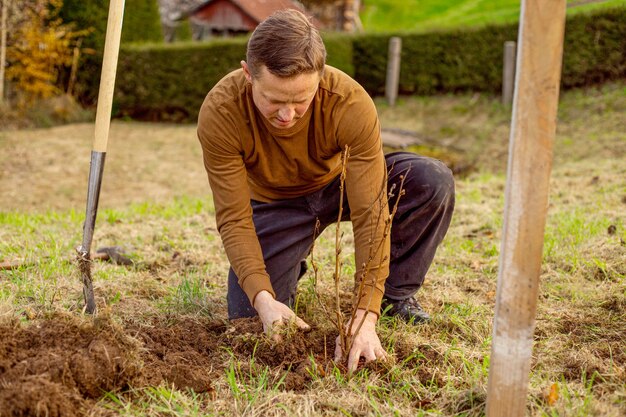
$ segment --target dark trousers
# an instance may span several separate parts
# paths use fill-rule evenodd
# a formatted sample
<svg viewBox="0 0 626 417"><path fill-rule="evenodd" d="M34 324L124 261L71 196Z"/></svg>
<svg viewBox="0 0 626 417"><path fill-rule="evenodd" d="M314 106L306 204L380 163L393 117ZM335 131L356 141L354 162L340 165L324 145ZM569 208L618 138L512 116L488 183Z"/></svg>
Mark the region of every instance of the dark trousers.
<svg viewBox="0 0 626 417"><path fill-rule="evenodd" d="M405 174L404 188L406 192L400 199L391 230L390 273L385 285L385 298L400 300L412 297L423 283L428 269L433 260L437 248L445 236L451 220L455 200L453 175L450 170L440 161L406 152L396 152L385 156L388 170L393 166L388 179L388 190L394 182L397 189L400 185L400 176ZM322 189L304 197L265 203L252 200L253 220L262 250L266 266L277 300L292 306L295 299L297 284L307 266L303 261L309 254L313 242L316 219L320 221L320 232L337 220L340 194L339 177ZM228 311L230 319L254 316L256 311L239 285L237 278L231 267L228 278ZM349 204L344 197L342 220L350 220ZM394 197L390 202L390 211L396 201Z"/></svg>

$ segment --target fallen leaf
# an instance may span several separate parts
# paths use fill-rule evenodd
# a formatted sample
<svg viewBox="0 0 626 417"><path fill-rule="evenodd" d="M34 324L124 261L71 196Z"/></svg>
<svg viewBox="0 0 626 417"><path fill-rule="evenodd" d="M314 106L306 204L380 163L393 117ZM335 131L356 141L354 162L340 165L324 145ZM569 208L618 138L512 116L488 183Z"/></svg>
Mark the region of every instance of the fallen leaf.
<svg viewBox="0 0 626 417"><path fill-rule="evenodd" d="M548 405L552 406L556 403L559 397L559 388L557 383L553 383L550 388L550 391L547 400Z"/></svg>

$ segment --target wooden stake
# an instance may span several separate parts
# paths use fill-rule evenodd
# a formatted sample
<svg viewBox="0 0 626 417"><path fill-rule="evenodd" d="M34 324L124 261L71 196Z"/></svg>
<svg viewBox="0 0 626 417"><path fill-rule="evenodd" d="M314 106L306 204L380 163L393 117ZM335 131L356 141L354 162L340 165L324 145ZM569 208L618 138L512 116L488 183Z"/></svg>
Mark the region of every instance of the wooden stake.
<svg viewBox="0 0 626 417"><path fill-rule="evenodd" d="M513 106L504 219L490 367L486 410L489 417L509 416L524 416L529 377L545 223L547 211L553 142L555 133L563 47L566 0L523 0L521 6L516 84Z"/></svg>
<svg viewBox="0 0 626 417"><path fill-rule="evenodd" d="M389 106L394 106L397 98L399 81L402 41L400 37L393 37L389 39L388 54L385 95Z"/></svg>
<svg viewBox="0 0 626 417"><path fill-rule="evenodd" d="M514 87L516 54L516 41L507 41L504 45L503 67L502 96L502 104L509 105L512 103Z"/></svg>

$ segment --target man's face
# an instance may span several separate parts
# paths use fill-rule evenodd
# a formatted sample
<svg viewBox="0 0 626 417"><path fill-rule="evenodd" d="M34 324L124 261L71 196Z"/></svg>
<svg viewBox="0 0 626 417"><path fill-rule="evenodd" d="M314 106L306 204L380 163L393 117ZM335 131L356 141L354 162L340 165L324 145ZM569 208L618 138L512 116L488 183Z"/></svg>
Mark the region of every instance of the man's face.
<svg viewBox="0 0 626 417"><path fill-rule="evenodd" d="M263 116L276 128L285 129L292 127L306 112L316 93L319 85L320 77L317 72L305 73L288 78L279 77L272 74L263 66L258 77L253 78L249 72L247 64L242 61L242 65L246 78L251 83L254 104Z"/></svg>

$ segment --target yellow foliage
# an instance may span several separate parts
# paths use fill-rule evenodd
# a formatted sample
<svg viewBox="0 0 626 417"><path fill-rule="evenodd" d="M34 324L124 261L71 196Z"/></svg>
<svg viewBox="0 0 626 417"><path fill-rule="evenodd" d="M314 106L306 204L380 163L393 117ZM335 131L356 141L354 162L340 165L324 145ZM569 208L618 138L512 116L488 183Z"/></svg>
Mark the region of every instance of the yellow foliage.
<svg viewBox="0 0 626 417"><path fill-rule="evenodd" d="M14 81L15 88L24 93L27 101L32 101L38 98L48 98L63 92L57 86L58 77L61 69L71 64L74 47L78 38L85 35L87 31L73 31L71 26L63 24L57 13L62 5L62 0L34 0L29 8L24 10L24 18L15 30L15 42L8 47L7 54L9 65L6 71L7 78Z"/></svg>

